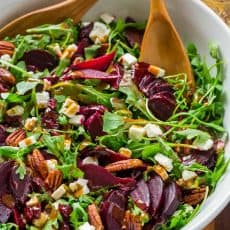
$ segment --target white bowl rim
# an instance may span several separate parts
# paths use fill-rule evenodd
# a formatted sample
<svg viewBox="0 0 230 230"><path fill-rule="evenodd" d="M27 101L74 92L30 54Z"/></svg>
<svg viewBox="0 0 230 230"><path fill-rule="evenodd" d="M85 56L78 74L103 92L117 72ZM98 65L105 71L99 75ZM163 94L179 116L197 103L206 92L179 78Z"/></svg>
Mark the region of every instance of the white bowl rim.
<svg viewBox="0 0 230 230"><path fill-rule="evenodd" d="M199 221L195 221L189 226L188 227L189 223L182 229L187 230L192 229L196 230L204 228L206 226L218 216L221 212L228 204L230 201L230 190L228 191L226 191L225 195L217 202L215 203L216 205L214 209L212 209L210 208L209 212L201 219ZM200 0L190 0L193 4L197 5L203 10L213 18L215 18L215 19L218 24L218 25L228 36L230 39L230 29L224 21L209 7L203 2Z"/></svg>

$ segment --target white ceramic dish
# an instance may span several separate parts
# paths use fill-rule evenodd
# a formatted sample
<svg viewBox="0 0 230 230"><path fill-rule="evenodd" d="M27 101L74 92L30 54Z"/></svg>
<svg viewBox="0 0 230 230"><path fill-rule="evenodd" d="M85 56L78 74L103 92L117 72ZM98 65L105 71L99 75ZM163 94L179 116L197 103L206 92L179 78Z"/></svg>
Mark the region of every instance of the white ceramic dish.
<svg viewBox="0 0 230 230"><path fill-rule="evenodd" d="M229 43L230 39L230 30L218 16L199 0L166 0L170 14L185 44L192 41L197 45L202 54L208 54L208 41L215 41L219 43L223 57L226 63L226 77L224 85L226 90L227 99L225 119L225 126L230 133L230 123L228 122L230 118L230 89L230 78L226 78L230 75L230 47ZM230 192L229 188L230 180L230 171L229 169L219 183L214 193L209 198L204 206L198 216L193 219L183 230L198 230L203 228L217 216L229 202L230 198ZM95 19L101 12L108 12L120 17L131 16L138 20L145 20L148 15L149 0L99 0L97 4L88 12L85 18L86 20ZM1 25L5 23L16 16L36 8L42 7L56 2L60 2L62 0L9 0L7 1L0 1L0 7L1 11L0 18ZM230 158L230 143L227 144L226 151L226 157Z"/></svg>

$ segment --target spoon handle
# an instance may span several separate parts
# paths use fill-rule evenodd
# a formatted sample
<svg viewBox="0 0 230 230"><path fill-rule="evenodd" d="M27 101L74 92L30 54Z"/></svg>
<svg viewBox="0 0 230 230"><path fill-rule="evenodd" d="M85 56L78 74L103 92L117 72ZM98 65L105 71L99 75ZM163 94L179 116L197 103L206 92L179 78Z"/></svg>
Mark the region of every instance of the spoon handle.
<svg viewBox="0 0 230 230"><path fill-rule="evenodd" d="M96 1L97 0L67 0L60 3L50 6L37 10L33 11L18 18L14 20L5 26L0 30L0 38L3 38L7 36L13 36L20 33L25 33L26 29L38 26L39 25L50 23L56 23L60 22L66 18L72 18L76 24L88 10Z"/></svg>

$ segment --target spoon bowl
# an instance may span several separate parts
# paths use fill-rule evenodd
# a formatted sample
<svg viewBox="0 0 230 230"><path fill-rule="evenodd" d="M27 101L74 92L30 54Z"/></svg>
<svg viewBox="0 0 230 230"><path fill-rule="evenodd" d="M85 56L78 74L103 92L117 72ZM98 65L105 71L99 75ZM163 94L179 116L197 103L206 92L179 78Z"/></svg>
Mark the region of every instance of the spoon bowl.
<svg viewBox="0 0 230 230"><path fill-rule="evenodd" d="M190 87L190 90L193 91L195 87L194 79L188 57L186 53L185 49L179 35L176 30L166 8L165 4L163 0L151 0L150 13L141 48L140 60L145 62L159 66L165 69L167 74L173 75L180 73L187 73L187 81Z"/></svg>
<svg viewBox="0 0 230 230"><path fill-rule="evenodd" d="M18 34L24 34L27 29L38 26L43 24L56 23L60 22L67 18L72 18L76 24L97 0L66 0L66 1L50 6L37 10L33 11L18 18L9 23L3 27L0 31L0 38L2 39L7 36L14 36Z"/></svg>

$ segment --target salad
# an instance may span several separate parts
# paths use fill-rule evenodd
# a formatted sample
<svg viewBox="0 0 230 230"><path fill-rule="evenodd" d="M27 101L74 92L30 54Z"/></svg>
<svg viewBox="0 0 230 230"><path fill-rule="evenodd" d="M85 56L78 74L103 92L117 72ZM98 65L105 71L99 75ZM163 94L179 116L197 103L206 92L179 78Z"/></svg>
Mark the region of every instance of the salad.
<svg viewBox="0 0 230 230"><path fill-rule="evenodd" d="M76 25L69 19L57 25L44 25L29 29L25 35L20 35L0 41L0 123L0 229L59 230L77 229L82 230L139 230L143 229L178 230L190 221L198 212L203 202L212 191L230 163L224 158L224 150L227 134L223 126L224 107L223 78L223 63L216 43L210 44L210 53L213 63L209 66L199 54L194 44L188 45L187 49L196 80L196 88L193 92L187 83L186 74L169 75L163 68L138 61L141 43L146 23L136 21L129 17L124 20L105 13L93 22L81 22Z"/></svg>

